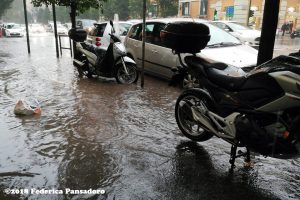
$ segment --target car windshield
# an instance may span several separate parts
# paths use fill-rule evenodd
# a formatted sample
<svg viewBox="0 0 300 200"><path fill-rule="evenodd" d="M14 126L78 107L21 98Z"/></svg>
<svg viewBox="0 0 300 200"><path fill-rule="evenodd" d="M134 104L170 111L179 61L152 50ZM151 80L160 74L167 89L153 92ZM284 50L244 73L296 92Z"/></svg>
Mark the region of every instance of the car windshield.
<svg viewBox="0 0 300 200"><path fill-rule="evenodd" d="M247 27L235 22L232 22L228 23L231 29L235 30L233 31L242 30L252 30L248 27Z"/></svg>
<svg viewBox="0 0 300 200"><path fill-rule="evenodd" d="M22 27L18 24L16 24L12 26L11 29L20 29Z"/></svg>
<svg viewBox="0 0 300 200"><path fill-rule="evenodd" d="M121 27L128 32L129 28L130 30L131 24L127 23L126 23L119 23L120 27Z"/></svg>
<svg viewBox="0 0 300 200"><path fill-rule="evenodd" d="M39 24L33 24L30 26L35 27L41 27L41 25Z"/></svg>
<svg viewBox="0 0 300 200"><path fill-rule="evenodd" d="M217 44L222 45L231 45L229 44L234 45L241 44L240 40L239 40L230 34L223 30L213 25L207 23L207 24L210 30L211 39L210 40L208 43L208 46L212 46Z"/></svg>
<svg viewBox="0 0 300 200"><path fill-rule="evenodd" d="M57 24L57 28L65 28L63 25L59 24Z"/></svg>

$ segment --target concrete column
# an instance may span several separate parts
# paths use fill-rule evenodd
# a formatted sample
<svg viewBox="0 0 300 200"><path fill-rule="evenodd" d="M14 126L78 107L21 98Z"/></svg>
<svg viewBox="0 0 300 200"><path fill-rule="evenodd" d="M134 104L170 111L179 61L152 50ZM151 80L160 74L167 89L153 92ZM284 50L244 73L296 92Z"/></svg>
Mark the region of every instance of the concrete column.
<svg viewBox="0 0 300 200"><path fill-rule="evenodd" d="M249 12L250 1L248 0L235 0L234 5L234 12L233 21L236 21L242 24L246 25L248 20Z"/></svg>

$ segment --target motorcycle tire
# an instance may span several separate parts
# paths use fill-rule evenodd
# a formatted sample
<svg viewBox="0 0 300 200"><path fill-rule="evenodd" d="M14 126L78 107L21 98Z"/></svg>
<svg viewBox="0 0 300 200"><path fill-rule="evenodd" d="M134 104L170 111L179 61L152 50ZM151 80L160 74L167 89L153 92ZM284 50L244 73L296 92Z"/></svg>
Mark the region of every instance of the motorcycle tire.
<svg viewBox="0 0 300 200"><path fill-rule="evenodd" d="M138 79L139 74L137 68L135 64L129 63L125 63L127 68L128 74L128 76L126 73L122 64L118 64L116 67L116 70L115 77L118 83L123 84L129 84L136 83Z"/></svg>
<svg viewBox="0 0 300 200"><path fill-rule="evenodd" d="M203 106L211 111L214 111L212 101L199 92L194 90L186 90L179 96L176 102L175 109L175 117L179 128L184 135L188 138L194 141L204 141L209 140L212 136L213 138L213 133L203 129L199 123L194 122L191 115L191 110L187 110L185 109L190 109L186 107L185 106L184 108L185 104L189 104L188 107L191 106L197 106L197 103L201 103L201 106ZM190 127L193 125L198 126L194 134L194 132L193 127ZM201 132L199 132L200 130L201 128Z"/></svg>

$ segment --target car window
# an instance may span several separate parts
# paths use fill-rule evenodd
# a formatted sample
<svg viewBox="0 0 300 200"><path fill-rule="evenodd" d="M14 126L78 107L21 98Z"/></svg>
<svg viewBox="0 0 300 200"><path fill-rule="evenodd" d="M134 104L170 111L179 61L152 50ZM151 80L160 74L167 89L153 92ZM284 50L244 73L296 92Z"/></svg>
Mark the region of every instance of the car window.
<svg viewBox="0 0 300 200"><path fill-rule="evenodd" d="M119 23L120 27L119 25L120 29L120 35L122 36L126 36L131 26L131 24L125 23Z"/></svg>
<svg viewBox="0 0 300 200"><path fill-rule="evenodd" d="M10 28L12 29L20 29L22 27L18 24L14 24L16 25L12 25L14 26Z"/></svg>
<svg viewBox="0 0 300 200"><path fill-rule="evenodd" d="M150 43L161 46L163 46L163 44L161 40L160 33L162 29L163 31L163 27L164 28L166 24L164 23L155 23L154 26L152 33L152 38L151 38L152 40L148 42Z"/></svg>
<svg viewBox="0 0 300 200"><path fill-rule="evenodd" d="M130 38L138 40L142 38L139 38L140 35L142 30L142 24L137 24L139 25L134 25L131 30L128 36Z"/></svg>
<svg viewBox="0 0 300 200"><path fill-rule="evenodd" d="M13 24L9 24L9 26L8 24L6 28L8 29L12 29L14 25Z"/></svg>
<svg viewBox="0 0 300 200"><path fill-rule="evenodd" d="M96 25L96 29L94 34L96 35L94 36L103 37L104 32L107 25L107 23L102 23L104 24L98 24Z"/></svg>
<svg viewBox="0 0 300 200"><path fill-rule="evenodd" d="M227 31L233 31L229 26L224 23L220 22L214 22L211 24L215 25L220 28Z"/></svg>
<svg viewBox="0 0 300 200"><path fill-rule="evenodd" d="M208 41L208 45L212 45L222 43L230 43L241 44L240 40L236 38L227 32L211 24L205 23L209 27L210 31L211 38L209 42Z"/></svg>
<svg viewBox="0 0 300 200"><path fill-rule="evenodd" d="M235 31L240 30L252 30L248 27L247 27L235 22L230 22L229 25L231 28L232 29Z"/></svg>

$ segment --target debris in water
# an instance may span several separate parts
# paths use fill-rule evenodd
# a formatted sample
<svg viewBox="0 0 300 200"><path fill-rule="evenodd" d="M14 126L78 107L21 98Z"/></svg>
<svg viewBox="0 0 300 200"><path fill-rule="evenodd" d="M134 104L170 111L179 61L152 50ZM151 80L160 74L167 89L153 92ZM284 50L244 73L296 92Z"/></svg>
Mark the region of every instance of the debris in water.
<svg viewBox="0 0 300 200"><path fill-rule="evenodd" d="M14 109L15 116L16 115L28 115L41 114L41 108L38 106L31 106L21 100L19 100L16 105Z"/></svg>

